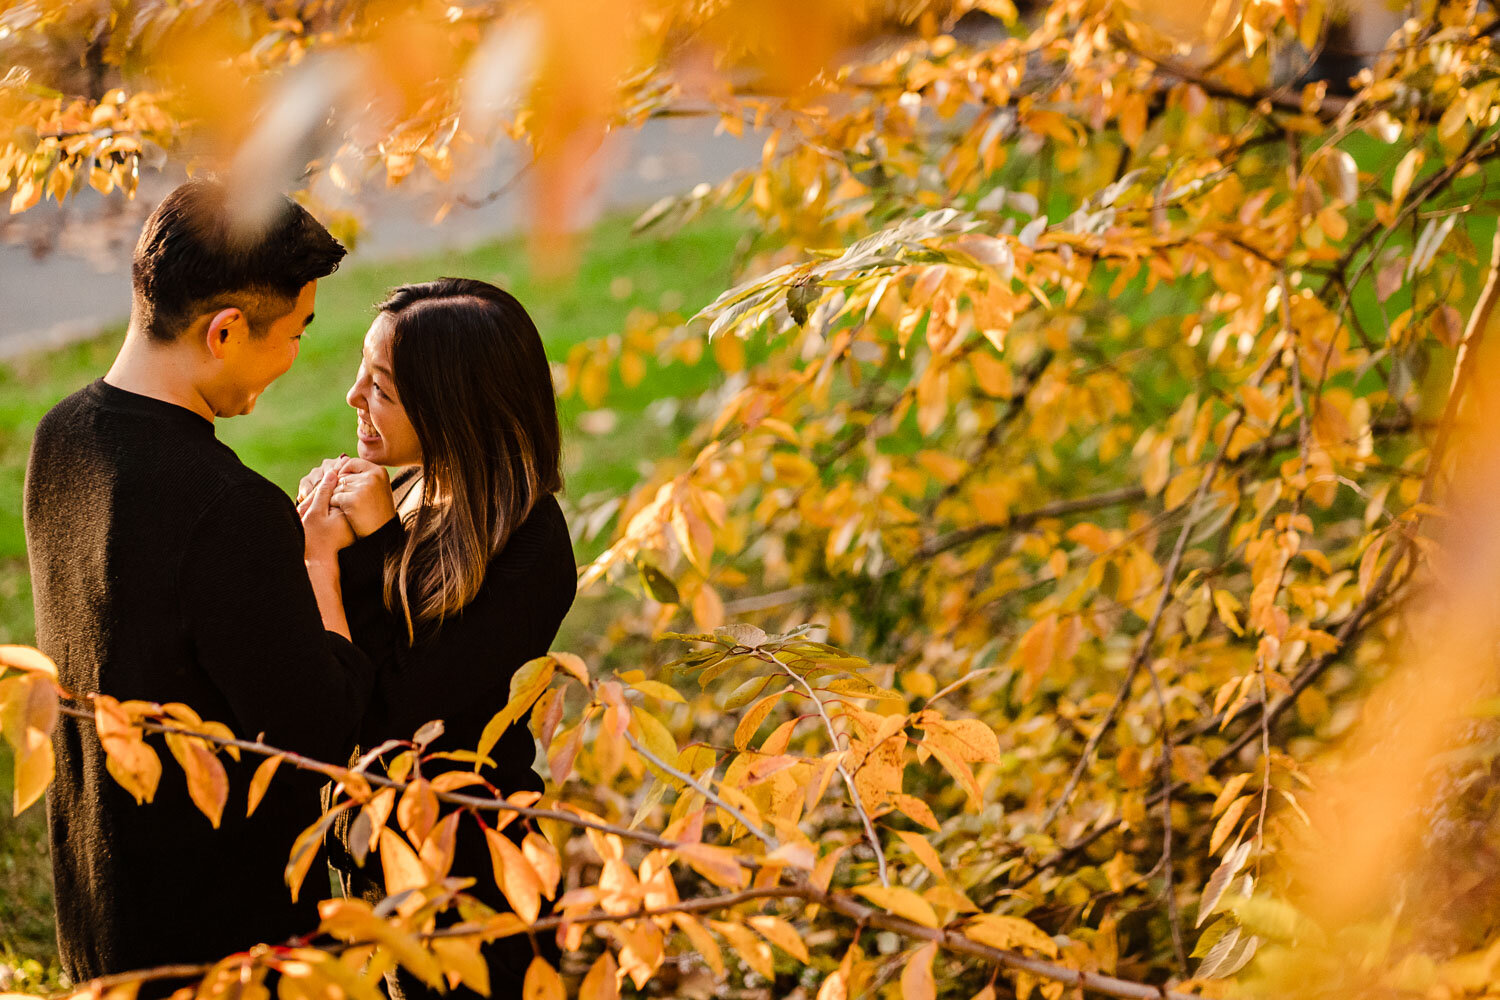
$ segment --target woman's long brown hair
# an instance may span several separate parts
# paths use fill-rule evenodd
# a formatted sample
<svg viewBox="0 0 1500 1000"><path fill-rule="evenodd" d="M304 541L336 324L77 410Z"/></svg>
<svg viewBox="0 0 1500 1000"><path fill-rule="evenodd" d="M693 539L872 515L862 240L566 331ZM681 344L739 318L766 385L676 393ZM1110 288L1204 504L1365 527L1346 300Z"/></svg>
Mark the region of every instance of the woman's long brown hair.
<svg viewBox="0 0 1500 1000"><path fill-rule="evenodd" d="M388 558L385 570L385 604L404 618L410 642L420 630L458 612L477 595L491 560L540 499L561 489L560 432L550 368L537 329L521 304L501 288L473 279L443 278L396 288L379 307L392 324L391 365L395 391L415 431L422 451L423 498L408 528L405 547Z"/></svg>

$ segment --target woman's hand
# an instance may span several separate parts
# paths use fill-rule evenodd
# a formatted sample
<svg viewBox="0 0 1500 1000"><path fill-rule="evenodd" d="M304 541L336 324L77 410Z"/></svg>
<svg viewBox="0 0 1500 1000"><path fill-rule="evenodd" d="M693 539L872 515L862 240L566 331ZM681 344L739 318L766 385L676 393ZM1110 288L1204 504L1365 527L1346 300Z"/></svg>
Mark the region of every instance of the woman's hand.
<svg viewBox="0 0 1500 1000"><path fill-rule="evenodd" d="M303 497L298 509L305 531L305 559L309 565L330 563L337 566L337 552L353 543L356 534L341 509L332 505L332 500L339 481L339 475L346 460L337 460L335 464L327 468L311 493Z"/></svg>
<svg viewBox="0 0 1500 1000"><path fill-rule="evenodd" d="M314 492L328 470L339 466L349 458L346 454L338 457L326 459L316 466L300 481L295 500L296 505L300 511L309 497Z"/></svg>
<svg viewBox="0 0 1500 1000"><path fill-rule="evenodd" d="M331 496L331 504L343 513L356 535L362 538L378 530L396 515L387 470L382 466L357 458L349 458L344 460L339 472L337 485Z"/></svg>

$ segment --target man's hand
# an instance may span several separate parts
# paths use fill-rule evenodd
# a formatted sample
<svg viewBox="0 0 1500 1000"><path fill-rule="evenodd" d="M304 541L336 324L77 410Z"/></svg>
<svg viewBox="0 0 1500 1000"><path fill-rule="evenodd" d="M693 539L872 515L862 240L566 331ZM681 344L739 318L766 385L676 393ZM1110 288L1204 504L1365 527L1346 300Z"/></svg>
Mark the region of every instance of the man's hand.
<svg viewBox="0 0 1500 1000"><path fill-rule="evenodd" d="M298 508L305 531L305 559L310 564L336 564L338 551L352 544L355 538L354 531L342 511L331 503L345 459L340 461L327 469L311 493L303 498Z"/></svg>
<svg viewBox="0 0 1500 1000"><path fill-rule="evenodd" d="M356 535L362 538L378 530L396 515L387 470L382 466L357 458L349 458L344 460L339 472L337 485L331 497L331 504L343 513Z"/></svg>

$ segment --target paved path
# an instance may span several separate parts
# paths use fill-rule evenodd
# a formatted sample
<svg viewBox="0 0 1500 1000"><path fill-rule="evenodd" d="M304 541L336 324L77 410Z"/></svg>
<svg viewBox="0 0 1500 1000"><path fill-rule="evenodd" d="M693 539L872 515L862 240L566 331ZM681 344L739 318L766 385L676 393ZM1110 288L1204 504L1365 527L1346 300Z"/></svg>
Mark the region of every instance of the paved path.
<svg viewBox="0 0 1500 1000"><path fill-rule="evenodd" d="M135 202L101 198L91 191L61 207L48 203L0 223L0 351L0 360L85 339L128 318L130 303L129 257L143 218L177 180L175 176L146 178ZM643 208L662 196L684 192L700 182L715 182L758 160L764 137L715 135L711 119L652 120L639 132L618 134L600 154L599 187L584 214L588 218L604 211ZM444 249L464 248L512 234L525 224L529 191L524 179L495 200L478 208L456 207L440 225L430 223L441 196L411 183L393 191L378 190L361 197L360 211L369 228L351 262L397 258ZM501 150L482 178L465 190L472 197L483 197L515 176L521 162L515 150Z"/></svg>

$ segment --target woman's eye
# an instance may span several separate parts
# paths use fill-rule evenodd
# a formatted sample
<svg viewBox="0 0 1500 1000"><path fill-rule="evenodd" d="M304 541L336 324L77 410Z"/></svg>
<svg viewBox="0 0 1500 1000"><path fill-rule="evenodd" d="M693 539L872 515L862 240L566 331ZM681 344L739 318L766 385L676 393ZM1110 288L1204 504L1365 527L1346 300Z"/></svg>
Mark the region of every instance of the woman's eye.
<svg viewBox="0 0 1500 1000"><path fill-rule="evenodd" d="M382 398L389 398L385 392L381 388L378 384L372 381L371 385L375 393Z"/></svg>

